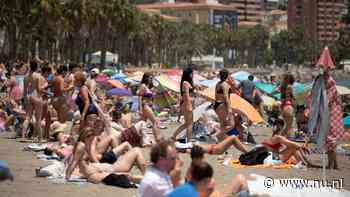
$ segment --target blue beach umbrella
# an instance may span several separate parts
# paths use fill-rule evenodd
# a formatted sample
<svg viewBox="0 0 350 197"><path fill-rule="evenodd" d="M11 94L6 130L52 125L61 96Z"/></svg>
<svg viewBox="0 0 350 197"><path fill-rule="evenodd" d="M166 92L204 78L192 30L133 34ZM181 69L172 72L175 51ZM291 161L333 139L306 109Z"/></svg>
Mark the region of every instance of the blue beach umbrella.
<svg viewBox="0 0 350 197"><path fill-rule="evenodd" d="M132 94L128 89L120 88L114 88L112 89L107 92L107 96L109 97L114 95L121 96L132 96Z"/></svg>

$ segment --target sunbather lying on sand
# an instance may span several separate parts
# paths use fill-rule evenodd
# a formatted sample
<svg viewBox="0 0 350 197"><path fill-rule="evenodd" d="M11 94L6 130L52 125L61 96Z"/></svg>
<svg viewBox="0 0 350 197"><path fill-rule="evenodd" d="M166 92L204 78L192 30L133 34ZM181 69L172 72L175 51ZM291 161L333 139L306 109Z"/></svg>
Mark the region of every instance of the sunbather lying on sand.
<svg viewBox="0 0 350 197"><path fill-rule="evenodd" d="M75 168L78 166L80 171L85 178L89 181L93 183L98 183L102 182L108 185L113 185L114 173L129 173L135 162L143 175L146 167L146 162L139 148L134 148L126 153L119 159L115 163L111 164L105 163L93 163L89 157L88 153L87 153L89 149L88 144L91 144L95 137L94 132L91 128L84 128L81 132L77 142L74 148L72 157L68 159L68 166L66 172L66 179L69 180ZM127 177L132 181L140 180L139 177L129 176Z"/></svg>
<svg viewBox="0 0 350 197"><path fill-rule="evenodd" d="M247 151L247 150L241 142L237 136L231 136L227 137L221 142L217 144L202 145L198 145L200 146L204 149L205 153L211 154L218 155L225 153L232 145L237 149L243 153L246 153Z"/></svg>

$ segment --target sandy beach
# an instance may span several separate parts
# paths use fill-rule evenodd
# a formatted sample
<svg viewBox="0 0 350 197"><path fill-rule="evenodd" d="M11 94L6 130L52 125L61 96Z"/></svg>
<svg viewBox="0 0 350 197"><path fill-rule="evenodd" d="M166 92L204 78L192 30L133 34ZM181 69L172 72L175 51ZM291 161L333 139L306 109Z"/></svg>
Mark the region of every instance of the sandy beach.
<svg viewBox="0 0 350 197"><path fill-rule="evenodd" d="M90 197L100 197L119 196L121 197L134 196L137 190L135 189L124 189L113 187L105 186L101 184L97 185L93 184L76 185L72 184L59 184L50 182L48 179L35 177L35 169L42 166L46 166L47 162L36 159L36 153L23 151L23 147L27 144L17 142L13 139L7 139L10 133L0 133L0 159L7 161L15 177L15 182L0 182L0 197L7 197L67 197L73 196ZM231 180L233 176L239 173L247 175L253 173L275 178L298 178L321 179L321 169L309 169L305 170L299 169L256 169L252 168L236 169L224 166L217 160L217 156L211 156L207 155L206 157L213 167L215 171L214 176L216 181L217 189L221 190ZM344 178L344 189L350 190L350 162L349 157L343 156L339 156L339 160L340 170L327 170L327 179L330 180ZM257 128L252 131L258 143L262 139L270 135L270 130L266 128ZM180 158L184 161L184 165L182 174L184 174L190 162L190 156L185 154L180 154ZM169 136L176 125L172 125L167 129L162 131L163 136ZM313 155L309 158L316 163L320 163L321 155ZM231 148L229 153L233 155L237 159L239 155L238 151ZM149 148L144 148L144 155L149 159ZM132 173L139 173L135 168Z"/></svg>

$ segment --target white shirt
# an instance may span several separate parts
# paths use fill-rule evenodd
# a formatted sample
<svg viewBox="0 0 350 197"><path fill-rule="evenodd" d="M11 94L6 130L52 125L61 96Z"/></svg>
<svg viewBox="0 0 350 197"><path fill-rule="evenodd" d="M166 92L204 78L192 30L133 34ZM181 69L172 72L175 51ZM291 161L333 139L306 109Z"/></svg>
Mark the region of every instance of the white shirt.
<svg viewBox="0 0 350 197"><path fill-rule="evenodd" d="M141 182L138 192L137 197L163 197L170 193L173 189L173 186L169 175L159 170L154 167L150 167L146 172L144 177L142 181Z"/></svg>

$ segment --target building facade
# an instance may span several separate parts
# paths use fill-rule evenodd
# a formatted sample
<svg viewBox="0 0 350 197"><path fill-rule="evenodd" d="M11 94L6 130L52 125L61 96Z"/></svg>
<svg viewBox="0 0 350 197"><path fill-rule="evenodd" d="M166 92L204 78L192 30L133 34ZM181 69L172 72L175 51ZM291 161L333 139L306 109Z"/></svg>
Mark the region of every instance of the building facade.
<svg viewBox="0 0 350 197"><path fill-rule="evenodd" d="M346 7L343 0L288 0L288 28L292 28L299 25L303 26L304 28L306 38L308 38L314 41L323 42L327 44L334 41L339 37L337 32L339 25L340 19L346 9Z"/></svg>
<svg viewBox="0 0 350 197"><path fill-rule="evenodd" d="M181 20L191 22L195 24L205 24L212 25L218 28L222 28L227 31L234 31L237 27L238 19L238 15L235 7L229 5L225 5L212 1L206 2L208 1L199 0L195 2L162 3L144 4L137 5L138 9L144 12L157 12L162 16L176 17Z"/></svg>
<svg viewBox="0 0 350 197"><path fill-rule="evenodd" d="M239 26L247 26L245 25L253 26L261 23L263 18L263 11L264 1L262 0L222 0L219 2L235 7L237 10L238 16Z"/></svg>
<svg viewBox="0 0 350 197"><path fill-rule="evenodd" d="M283 30L287 30L288 29L287 20L287 11L279 10L273 10L271 11L265 12L263 20L263 25L267 27L271 35L277 34Z"/></svg>

